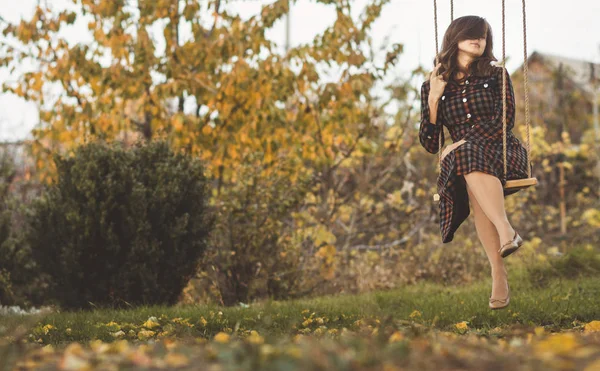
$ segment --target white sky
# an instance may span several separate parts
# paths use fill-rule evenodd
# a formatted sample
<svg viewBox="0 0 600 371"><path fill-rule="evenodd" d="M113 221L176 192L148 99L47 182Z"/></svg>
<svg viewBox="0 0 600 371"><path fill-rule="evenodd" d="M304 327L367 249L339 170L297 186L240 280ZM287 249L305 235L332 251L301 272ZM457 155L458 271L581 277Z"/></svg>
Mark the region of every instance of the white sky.
<svg viewBox="0 0 600 371"><path fill-rule="evenodd" d="M528 53L535 51L591 61L600 62L600 0L527 0L527 29ZM420 64L429 68L435 52L432 0L391 0L373 27L372 36L376 43L389 36L389 43L399 42L404 44L404 51L392 76L403 77ZM334 7L317 3L313 0L298 0L291 10L291 46L308 42L332 23L335 18ZM30 136L30 131L38 121L36 106L10 94L0 94L0 141L23 139ZM486 18L491 25L494 33L494 54L500 59L502 55L501 42L501 0L454 0L454 16L477 15ZM506 19L507 29L506 54L509 59L507 67L511 73L523 61L521 0L506 0ZM0 13L5 19L14 23L23 17L30 18L34 7L38 0L0 0ZM226 6L227 11L240 13L244 19L258 13L262 5L270 3L274 0L228 0ZM438 0L439 43L450 21L450 0ZM269 32L268 37L283 46L285 35L285 24L280 22ZM83 31L73 28L67 32L67 37L74 42L90 40ZM353 0L353 15L357 18L368 2L367 0ZM72 2L67 0L41 0L59 10ZM13 80L6 71L0 71L0 81Z"/></svg>

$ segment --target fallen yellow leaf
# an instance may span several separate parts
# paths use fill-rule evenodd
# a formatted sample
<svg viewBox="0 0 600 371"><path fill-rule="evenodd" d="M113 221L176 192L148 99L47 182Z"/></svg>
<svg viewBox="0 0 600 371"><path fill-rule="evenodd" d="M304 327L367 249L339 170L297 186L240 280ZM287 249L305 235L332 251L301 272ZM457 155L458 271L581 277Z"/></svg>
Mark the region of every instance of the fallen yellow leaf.
<svg viewBox="0 0 600 371"><path fill-rule="evenodd" d="M154 336L155 334L155 332L154 331L142 330L143 331L139 331L137 335L138 339L142 340L146 340Z"/></svg>
<svg viewBox="0 0 600 371"><path fill-rule="evenodd" d="M181 354L175 353L168 353L164 360L168 366L175 367L181 367L189 365L189 359L185 356Z"/></svg>
<svg viewBox="0 0 600 371"><path fill-rule="evenodd" d="M588 333L589 332L596 332L600 331L600 321L596 320L595 320L588 323L584 326L584 332Z"/></svg>
<svg viewBox="0 0 600 371"><path fill-rule="evenodd" d="M152 329L160 326L160 325L155 317L150 317L142 326L148 329Z"/></svg>
<svg viewBox="0 0 600 371"><path fill-rule="evenodd" d="M561 333L552 335L536 344L534 348L536 354L541 356L566 355L570 354L578 345L577 339L573 333Z"/></svg>
<svg viewBox="0 0 600 371"><path fill-rule="evenodd" d="M214 336L214 340L217 342L222 343L228 343L230 338L229 334L223 332L219 332Z"/></svg>
<svg viewBox="0 0 600 371"><path fill-rule="evenodd" d="M396 331L390 336L389 341L390 343L395 342L396 342L400 341L404 339L404 335L399 331Z"/></svg>
<svg viewBox="0 0 600 371"><path fill-rule="evenodd" d="M463 322L456 323L455 326L457 329L462 330L466 330L468 329L468 325L467 325L466 321L461 321Z"/></svg>

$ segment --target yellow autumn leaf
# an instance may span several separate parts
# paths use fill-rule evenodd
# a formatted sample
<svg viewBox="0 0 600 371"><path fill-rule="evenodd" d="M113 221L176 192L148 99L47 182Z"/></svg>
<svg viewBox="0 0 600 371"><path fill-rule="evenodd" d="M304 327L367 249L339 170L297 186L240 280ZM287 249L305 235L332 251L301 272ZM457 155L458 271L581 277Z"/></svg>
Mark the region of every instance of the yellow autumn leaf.
<svg viewBox="0 0 600 371"><path fill-rule="evenodd" d="M156 334L154 331L142 330L143 331L139 331L137 335L138 339L142 340L146 340L152 337Z"/></svg>
<svg viewBox="0 0 600 371"><path fill-rule="evenodd" d="M319 225L315 231L313 239L316 246L320 246L324 243L331 245L335 244L336 240L336 236L328 230L325 226L321 225Z"/></svg>
<svg viewBox="0 0 600 371"><path fill-rule="evenodd" d="M463 322L456 323L455 326L458 330L467 330L468 328L467 322L465 321L461 321Z"/></svg>
<svg viewBox="0 0 600 371"><path fill-rule="evenodd" d="M600 370L600 360L597 360L591 363L592 364L587 365L583 371L596 371Z"/></svg>
<svg viewBox="0 0 600 371"><path fill-rule="evenodd" d="M315 255L317 257L322 258L329 262L333 261L333 259L336 253L336 250L334 246L330 245L326 245L326 246L320 248Z"/></svg>
<svg viewBox="0 0 600 371"><path fill-rule="evenodd" d="M584 326L584 332L588 333L591 332L599 332L600 330L600 322L599 320L595 320L588 323Z"/></svg>
<svg viewBox="0 0 600 371"><path fill-rule="evenodd" d="M45 335L47 335L51 330L55 329L55 327L49 324L48 324L46 325L45 325L42 329Z"/></svg>
<svg viewBox="0 0 600 371"><path fill-rule="evenodd" d="M150 317L142 326L148 329L152 329L158 327L160 327L160 325L157 321L156 317Z"/></svg>
<svg viewBox="0 0 600 371"><path fill-rule="evenodd" d="M567 355L570 354L578 345L577 339L573 333L561 333L557 334L554 334L543 340L534 345L534 350L537 356Z"/></svg>
<svg viewBox="0 0 600 371"><path fill-rule="evenodd" d="M250 343L259 345L264 343L264 338L258 334L258 332L254 330L252 330L250 335L247 339Z"/></svg>
<svg viewBox="0 0 600 371"><path fill-rule="evenodd" d="M404 339L404 335L399 331L396 331L390 336L389 341L391 343L400 341Z"/></svg>
<svg viewBox="0 0 600 371"><path fill-rule="evenodd" d="M165 356L164 360L167 365L173 367L183 367L189 365L190 362L188 358L184 355L176 353L169 353Z"/></svg>
<svg viewBox="0 0 600 371"><path fill-rule="evenodd" d="M228 343L230 339L230 335L226 333L222 332L218 332L214 337L214 341L221 343Z"/></svg>
<svg viewBox="0 0 600 371"><path fill-rule="evenodd" d="M420 317L422 316L420 311L416 310L415 310L408 316L411 318L415 318Z"/></svg>

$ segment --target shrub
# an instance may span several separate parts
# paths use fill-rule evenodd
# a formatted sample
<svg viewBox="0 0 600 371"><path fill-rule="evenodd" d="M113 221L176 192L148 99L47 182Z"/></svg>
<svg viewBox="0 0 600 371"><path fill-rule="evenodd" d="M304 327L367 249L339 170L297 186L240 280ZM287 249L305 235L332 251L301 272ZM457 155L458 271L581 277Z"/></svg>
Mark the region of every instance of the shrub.
<svg viewBox="0 0 600 371"><path fill-rule="evenodd" d="M20 191L27 188L35 182L24 180L20 173L16 168L12 154L4 147L0 152L0 305L15 305L22 306L39 305L44 295L43 278L38 273L34 264L31 260L30 249L24 242L22 236L22 225L21 221L26 207L26 197L21 197Z"/></svg>
<svg viewBox="0 0 600 371"><path fill-rule="evenodd" d="M51 279L50 295L64 308L81 309L92 306L108 306L174 304L190 278L196 273L198 262L205 250L207 237L212 221L209 216L206 181L200 161L181 153L174 153L164 141L139 144L128 150L115 145L96 142L79 147L72 157L56 157L57 179L34 205L28 219L28 239L34 258Z"/></svg>
<svg viewBox="0 0 600 371"><path fill-rule="evenodd" d="M547 286L553 278L560 278L573 279L585 276L600 276L600 250L589 245L581 246L573 247L563 255L559 256L550 256L545 263L539 263L534 265L528 269L531 282L538 286L543 287Z"/></svg>
<svg viewBox="0 0 600 371"><path fill-rule="evenodd" d="M214 230L210 238L210 246L202 261L202 269L199 273L201 290L192 289L209 295L209 300L227 306L250 302L268 297L277 300L290 299L298 289L299 277L304 274L299 265L301 251L294 249L291 235L293 231L289 222L290 215L302 202L313 181L312 175L308 173L297 174L298 180L294 183L290 182L291 173L296 171L284 158L271 165L266 165L260 161L261 153L250 153L245 157L236 170L236 181L222 186L217 197L218 208L215 212L216 218Z"/></svg>

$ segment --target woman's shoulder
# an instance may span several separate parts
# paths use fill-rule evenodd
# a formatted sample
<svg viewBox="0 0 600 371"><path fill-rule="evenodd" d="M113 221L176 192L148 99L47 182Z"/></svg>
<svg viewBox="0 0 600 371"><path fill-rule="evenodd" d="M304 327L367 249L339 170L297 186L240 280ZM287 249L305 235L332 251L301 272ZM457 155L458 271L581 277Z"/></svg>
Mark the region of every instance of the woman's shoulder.
<svg viewBox="0 0 600 371"><path fill-rule="evenodd" d="M506 72L507 77L510 77L510 74L504 66L498 65L492 65L491 68L491 76L494 77L502 79L503 74L506 70Z"/></svg>

